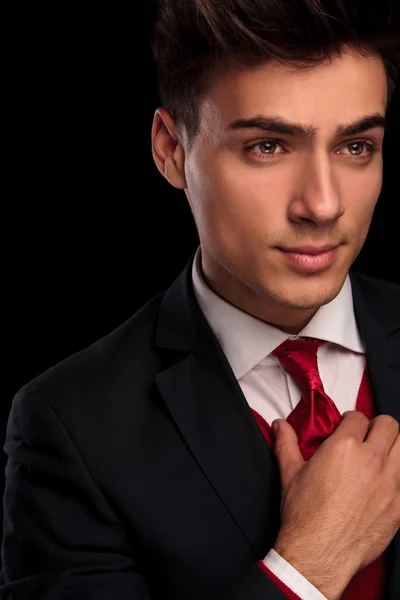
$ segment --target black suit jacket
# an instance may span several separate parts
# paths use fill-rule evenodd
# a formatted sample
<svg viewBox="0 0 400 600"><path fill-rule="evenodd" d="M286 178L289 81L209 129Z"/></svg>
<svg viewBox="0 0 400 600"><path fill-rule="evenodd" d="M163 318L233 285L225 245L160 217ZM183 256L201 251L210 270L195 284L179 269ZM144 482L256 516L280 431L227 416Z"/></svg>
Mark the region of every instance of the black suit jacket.
<svg viewBox="0 0 400 600"><path fill-rule="evenodd" d="M5 513L0 594L1 600L169 600L206 600L283 600L287 598L257 566L274 544L280 525L280 478L277 462L259 428L224 354L193 294L191 275L193 254L184 270L167 291L154 298L114 332L42 374L27 385L13 398L4 448L8 456L4 502ZM400 288L397 284L350 272L356 315L364 339L378 413L390 414L400 422ZM385 600L400 599L400 538L398 532L388 548L389 569Z"/></svg>

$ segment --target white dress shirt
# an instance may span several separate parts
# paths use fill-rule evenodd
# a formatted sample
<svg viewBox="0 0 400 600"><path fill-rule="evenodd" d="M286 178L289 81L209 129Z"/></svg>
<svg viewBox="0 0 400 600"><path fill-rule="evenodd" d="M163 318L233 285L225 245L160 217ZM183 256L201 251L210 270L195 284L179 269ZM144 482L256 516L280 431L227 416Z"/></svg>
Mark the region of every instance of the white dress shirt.
<svg viewBox="0 0 400 600"><path fill-rule="evenodd" d="M192 271L192 277L195 296L205 317L217 338L250 407L257 411L270 425L275 418L286 419L300 400L301 394L299 386L284 369L278 359L270 354L275 348L288 338L295 339L304 336L314 337L327 341L317 351L318 368L325 391L333 401L341 414L348 410L355 410L358 391L365 365L365 347L362 341L355 318L350 279L348 275L338 295L329 303L320 307L309 322L298 335L290 335L239 309L220 297L204 281L201 266L201 246L195 255ZM317 600L326 600L325 596L282 557L271 548L263 562L270 570L302 599Z"/></svg>

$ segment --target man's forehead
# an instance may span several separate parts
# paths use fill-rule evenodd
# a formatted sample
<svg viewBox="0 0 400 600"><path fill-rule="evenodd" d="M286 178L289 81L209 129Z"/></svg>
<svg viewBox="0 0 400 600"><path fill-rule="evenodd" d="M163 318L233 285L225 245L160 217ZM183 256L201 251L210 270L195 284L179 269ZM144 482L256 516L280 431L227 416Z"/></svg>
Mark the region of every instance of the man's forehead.
<svg viewBox="0 0 400 600"><path fill-rule="evenodd" d="M200 116L203 127L212 131L230 133L248 129L271 131L311 139L315 138L321 129L334 130L334 135L353 135L372 128L385 128L386 124L385 116L387 88L383 66L382 86L376 78L376 73L367 68L368 80L363 80L361 76L348 71L345 75L346 81L340 74L333 79L327 87L320 86L320 76L312 77L305 85L297 85L289 73L289 85L271 85L276 70L268 73L268 81L263 76L264 69L250 69L238 71L225 71L218 82L205 95L200 106ZM338 82L348 82L338 91Z"/></svg>

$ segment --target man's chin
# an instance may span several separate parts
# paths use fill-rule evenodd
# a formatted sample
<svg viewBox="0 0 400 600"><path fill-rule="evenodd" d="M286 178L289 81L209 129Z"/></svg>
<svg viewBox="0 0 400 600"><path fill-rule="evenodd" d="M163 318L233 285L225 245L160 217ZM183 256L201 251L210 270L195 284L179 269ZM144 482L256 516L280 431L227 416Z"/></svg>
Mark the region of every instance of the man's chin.
<svg viewBox="0 0 400 600"><path fill-rule="evenodd" d="M284 308L295 310L308 310L315 309L332 301L339 293L343 286L347 274L339 278L324 277L320 276L300 281L298 277L282 286L276 285L270 292L277 304Z"/></svg>

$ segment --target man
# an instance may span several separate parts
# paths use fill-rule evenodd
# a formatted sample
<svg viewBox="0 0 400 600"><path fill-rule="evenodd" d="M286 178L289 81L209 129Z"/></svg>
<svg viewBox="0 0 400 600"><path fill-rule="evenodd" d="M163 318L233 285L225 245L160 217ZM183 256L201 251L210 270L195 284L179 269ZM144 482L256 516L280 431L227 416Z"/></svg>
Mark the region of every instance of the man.
<svg viewBox="0 0 400 600"><path fill-rule="evenodd" d="M200 246L169 290L154 298L114 332L36 378L14 397L4 449L7 457L1 598L58 600L199 599L251 600L367 598L397 599L400 587L400 369L400 291L398 285L349 270L364 244L382 185L382 151L386 112L393 86L395 51L388 20L378 21L363 2L358 8L347 2L273 1L173 0L160 2L160 14L152 44L158 67L163 106L156 110L152 130L152 151L156 167L171 185L186 193L199 232ZM274 436L270 427L276 418L281 428ZM301 69L293 56L306 60Z"/></svg>

